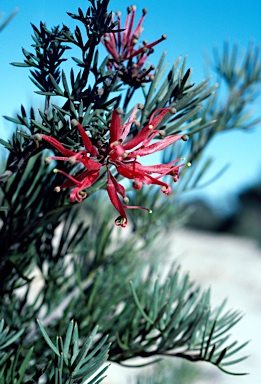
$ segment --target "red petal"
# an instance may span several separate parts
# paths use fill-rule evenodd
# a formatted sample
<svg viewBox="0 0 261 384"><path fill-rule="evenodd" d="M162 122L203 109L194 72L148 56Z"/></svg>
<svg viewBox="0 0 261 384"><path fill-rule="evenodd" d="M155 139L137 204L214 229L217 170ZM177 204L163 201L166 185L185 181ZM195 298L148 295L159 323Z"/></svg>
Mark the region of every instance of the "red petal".
<svg viewBox="0 0 261 384"><path fill-rule="evenodd" d="M79 192L90 187L90 186L94 184L94 183L98 178L100 173L98 172L89 172L87 176L83 179L81 183L77 184L79 185L73 189L70 194L70 200L72 201L76 201L80 202L82 201L84 197L83 198L80 194L79 196Z"/></svg>
<svg viewBox="0 0 261 384"><path fill-rule="evenodd" d="M160 108L156 110L155 110L153 114L151 116L149 120L148 126L149 125L153 125L153 128L157 127L157 126L166 114L169 112L170 108ZM157 115L155 118L154 116L157 114ZM157 112L162 111L159 113Z"/></svg>
<svg viewBox="0 0 261 384"><path fill-rule="evenodd" d="M60 151L63 155L67 157L71 157L75 155L77 153L64 147L59 141L54 138L50 136L44 135L46 134L41 134L42 139L46 140L48 142L54 147Z"/></svg>
<svg viewBox="0 0 261 384"><path fill-rule="evenodd" d="M135 170L133 167L133 164L126 164L117 166L117 169L118 173L127 178L141 182L147 185L151 185L152 184L161 186L166 188L166 192L163 191L163 193L168 194L172 193L171 189L167 183L161 181L157 178L152 177L150 174L146 173L145 169L141 164L136 162L135 166Z"/></svg>
<svg viewBox="0 0 261 384"><path fill-rule="evenodd" d="M111 144L120 139L121 131L122 131L121 126L121 121L119 113L115 110L112 113L112 119L110 125L110 144Z"/></svg>
<svg viewBox="0 0 261 384"><path fill-rule="evenodd" d="M83 143L88 153L89 153L93 156L97 156L98 153L96 148L92 143L87 133L79 122L77 122L77 127L81 136Z"/></svg>
<svg viewBox="0 0 261 384"><path fill-rule="evenodd" d="M129 150L134 148L143 142L153 131L158 125L165 115L169 112L169 108L163 108L156 110L152 115L148 124L129 142L123 145L125 150ZM161 112L154 118L155 114L159 112L160 110ZM148 128L151 124L153 127L153 129Z"/></svg>
<svg viewBox="0 0 261 384"><path fill-rule="evenodd" d="M151 130L146 127L144 127L138 134L134 136L134 138L130 140L130 141L123 145L123 146L125 150L129 150L134 148L143 142L148 136L151 132Z"/></svg>
<svg viewBox="0 0 261 384"><path fill-rule="evenodd" d="M144 48L149 49L158 44L164 40L165 40L165 37L161 37L161 38L153 42L142 47L135 51L130 55L129 54L128 59L132 58L132 57L136 56L144 51Z"/></svg>
<svg viewBox="0 0 261 384"><path fill-rule="evenodd" d="M111 174L110 175L111 179L113 183L118 194L120 194L124 199L126 196L126 191L123 185L120 184L115 177Z"/></svg>
<svg viewBox="0 0 261 384"><path fill-rule="evenodd" d="M129 133L131 128L132 123L136 122L135 116L138 109L138 106L135 106L127 122L122 126L120 139L121 139L123 142Z"/></svg>
<svg viewBox="0 0 261 384"><path fill-rule="evenodd" d="M113 182L112 176L109 170L108 171L108 176L107 187L106 185L107 192L112 203L117 210L120 214L121 218L125 220L119 220L117 225L126 226L127 224L127 217L125 211L121 202L118 196L115 186Z"/></svg>
<svg viewBox="0 0 261 384"><path fill-rule="evenodd" d="M129 155L135 157L138 155L139 156L144 156L160 151L164 149L175 142L181 139L182 135L170 135L157 142L150 145L149 146L140 148L130 153Z"/></svg>
<svg viewBox="0 0 261 384"><path fill-rule="evenodd" d="M79 151L75 157L76 162L81 162L85 167L86 168L91 171L99 171L102 166L102 164L98 163L99 162L93 160L88 157L86 152L85 151L81 151L80 153Z"/></svg>

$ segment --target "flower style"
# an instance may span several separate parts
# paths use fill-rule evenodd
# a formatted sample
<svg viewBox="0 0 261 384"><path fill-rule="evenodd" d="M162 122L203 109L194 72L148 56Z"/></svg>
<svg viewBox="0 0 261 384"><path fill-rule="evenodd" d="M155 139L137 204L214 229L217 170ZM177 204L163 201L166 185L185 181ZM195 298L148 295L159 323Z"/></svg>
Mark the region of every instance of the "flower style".
<svg viewBox="0 0 261 384"><path fill-rule="evenodd" d="M148 82L153 75L149 73L155 66L151 66L147 69L142 69L148 57L153 51L153 47L158 44L166 38L165 34L159 39L149 44L145 41L143 41L143 46L135 50L135 45L137 44L143 29L142 24L148 9L143 9L143 13L135 29L133 30L134 21L136 13L136 6L134 5L127 8L127 15L123 28L121 24L121 11L116 12L117 20L117 26L118 32L106 33L101 40L109 53L112 57L107 64L109 70L113 70L115 69L120 71L119 75L123 79L125 83L132 85L137 85L143 82ZM124 61L128 61L127 67L123 63ZM136 57L136 61L134 64L132 59Z"/></svg>
<svg viewBox="0 0 261 384"><path fill-rule="evenodd" d="M107 192L112 203L118 211L120 215L115 221L116 224L126 228L127 222L126 209L143 209L149 211L149 209L142 207L123 205L119 197L120 195L126 205L129 201L124 186L118 182L111 172L110 167L114 166L119 174L124 177L133 181L133 188L138 190L141 189L143 184L150 185L152 184L161 186L161 190L166 196L172 193L171 187L165 182L160 180L164 175L171 175L174 182L178 180L180 167L186 164L175 165L180 159L174 160L167 164L161 164L145 166L140 163L138 159L162 150L177 141L185 137L181 135L169 135L156 142L152 142L158 134L164 136L165 132L156 128L167 113L175 113L175 110L171 108L162 108L155 111L149 120L148 124L139 131L137 135L129 140L129 135L132 124L140 125L136 119L136 113L139 106L136 106L133 111L127 123L121 124L121 118L118 110L113 110L110 126L110 138L108 143L104 144L100 143L94 144L80 123L74 119L71 124L77 127L81 136L85 149L75 152L64 147L58 140L44 134L40 134L40 138L46 141L59 151L64 156L51 156L45 159L48 164L51 160L66 161L72 164L80 163L84 166L84 170L79 173L74 177L60 170L54 170L63 174L68 179L60 186L55 188L56 193L65 188L74 187L69 195L72 202L80 202L87 196L84 190L93 185L100 175L101 168L106 166L107 174Z"/></svg>

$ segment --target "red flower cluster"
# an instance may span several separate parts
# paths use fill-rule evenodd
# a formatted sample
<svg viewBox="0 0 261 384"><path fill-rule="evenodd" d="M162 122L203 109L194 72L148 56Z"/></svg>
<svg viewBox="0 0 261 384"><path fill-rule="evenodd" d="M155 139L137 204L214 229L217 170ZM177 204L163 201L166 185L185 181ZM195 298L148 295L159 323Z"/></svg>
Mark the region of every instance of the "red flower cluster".
<svg viewBox="0 0 261 384"><path fill-rule="evenodd" d="M154 67L153 66L146 70L145 69L141 70L145 63L149 55L153 52L152 47L153 47L165 39L166 39L166 35L164 35L159 39L149 44L145 41L143 42L143 46L135 50L135 45L137 44L143 30L142 26L147 10L143 8L143 14L134 30L133 29L134 21L136 13L136 5L127 8L128 13L125 21L124 26L121 25L121 11L116 12L117 20L117 32L106 33L101 40L108 52L113 57L108 63L108 68L111 70L116 69L120 69L121 71L131 73L132 77L139 78L143 81L149 80L145 78ZM128 68L125 69L122 64L125 61L129 61ZM136 62L132 64L132 58L136 57ZM123 32L119 30L123 28Z"/></svg>
<svg viewBox="0 0 261 384"><path fill-rule="evenodd" d="M93 185L99 177L101 168L106 166L107 172L107 192L112 203L120 214L115 223L125 228L127 224L127 217L124 209L136 208L149 210L142 207L123 205L119 197L122 196L124 204L128 204L128 200L124 186L117 181L110 171L110 167L114 166L119 174L124 177L133 181L133 187L140 190L143 184L150 185L152 184L161 186L161 190L166 196L172 193L171 187L160 179L166 175L171 175L175 183L178 179L179 175L179 168L185 164L173 165L178 161L182 159L177 159L167 164L160 164L148 166L142 165L137 159L154 153L160 151L182 138L182 135L170 135L156 142L151 142L159 133L162 137L166 132L156 129L163 118L168 112L175 113L171 108L164 108L156 110L151 117L147 125L141 129L137 135L130 139L128 137L132 124L140 125L136 119L136 114L138 107L136 105L129 119L125 124L121 124L120 115L116 109L112 113L112 119L110 125L110 138L107 145L101 144L94 145L87 133L78 121L72 120L72 126L77 126L83 142L85 149L78 152L75 152L64 147L58 140L41 133L41 139L45 140L55 148L60 151L63 156L51 156L45 159L48 164L51 160L58 160L67 161L73 164L80 163L84 166L84 170L74 177L60 170L54 170L60 172L68 178L61 186L54 189L58 192L64 188L74 187L70 194L70 200L80 202L87 196L84 190Z"/></svg>

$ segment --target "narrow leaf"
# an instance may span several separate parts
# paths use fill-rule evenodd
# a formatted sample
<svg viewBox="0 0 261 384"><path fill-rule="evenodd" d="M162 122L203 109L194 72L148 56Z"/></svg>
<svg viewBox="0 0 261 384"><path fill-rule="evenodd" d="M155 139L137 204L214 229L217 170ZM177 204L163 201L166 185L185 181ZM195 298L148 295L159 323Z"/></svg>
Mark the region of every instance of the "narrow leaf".
<svg viewBox="0 0 261 384"><path fill-rule="evenodd" d="M41 331L42 334L46 342L56 355L60 357L60 354L58 350L49 337L43 326L40 322L38 318L37 321L37 322Z"/></svg>

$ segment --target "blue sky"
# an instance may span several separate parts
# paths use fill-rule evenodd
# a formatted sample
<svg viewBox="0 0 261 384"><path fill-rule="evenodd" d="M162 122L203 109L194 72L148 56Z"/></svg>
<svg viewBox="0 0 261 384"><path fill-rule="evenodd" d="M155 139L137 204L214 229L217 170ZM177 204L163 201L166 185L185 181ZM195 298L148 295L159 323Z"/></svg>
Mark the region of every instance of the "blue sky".
<svg viewBox="0 0 261 384"><path fill-rule="evenodd" d="M223 1L209 0L177 1L136 0L138 18L141 13L142 8L146 7L149 11L144 24L143 38L151 42L160 37L162 33L167 33L168 39L157 46L151 61L156 64L163 50L167 50L167 59L171 64L179 55L188 56L187 66L193 69L193 81L197 83L210 74L206 69L204 54L208 52L211 56L213 46L222 47L224 40L229 40L232 44L237 43L244 51L250 41L254 41L256 45L260 45L261 39L261 31L260 27L261 11L260 0ZM1 2L0 12L6 17L14 8L19 7L19 11L13 20L0 34L0 76L1 92L0 115L14 116L22 104L26 107L38 105L39 98L34 94L35 88L28 78L28 70L9 66L10 61L23 61L21 46L30 51L32 29L30 21L38 26L40 21L46 22L49 27L63 23L70 27L75 25L74 21L70 19L66 12L75 12L78 6L85 10L88 5L87 0L60 0L56 1L10 0ZM236 191L253 182L261 179L261 153L260 149L261 139L261 125L250 132L235 131L219 135L211 144L205 153L216 159L211 171L207 177L211 178L213 174L229 162L231 166L215 183L199 192L218 204L224 204ZM124 0L111 0L109 10L121 10L125 15L126 6L133 4ZM0 132L2 137L7 138L13 127L0 116ZM260 98L254 107L256 116L261 115Z"/></svg>

